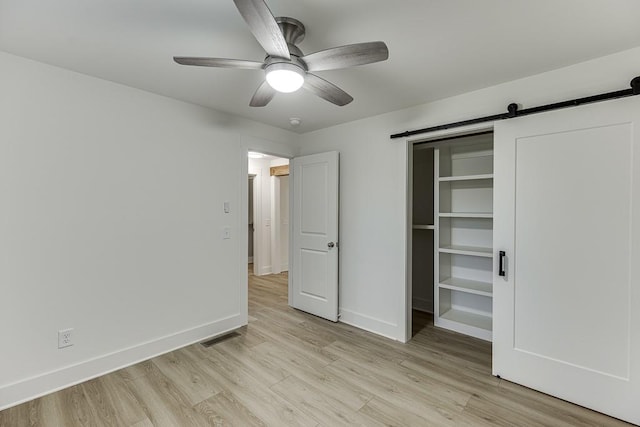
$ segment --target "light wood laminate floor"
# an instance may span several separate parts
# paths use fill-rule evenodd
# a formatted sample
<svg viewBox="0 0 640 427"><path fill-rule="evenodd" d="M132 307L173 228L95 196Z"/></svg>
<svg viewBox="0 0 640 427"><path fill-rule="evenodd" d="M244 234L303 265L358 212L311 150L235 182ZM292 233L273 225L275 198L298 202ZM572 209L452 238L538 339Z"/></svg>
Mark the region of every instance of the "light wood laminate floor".
<svg viewBox="0 0 640 427"><path fill-rule="evenodd" d="M236 334L207 348L199 344L193 345L1 412L0 425L5 426L220 426L224 425L247 426L333 426L350 425L377 426L543 426L613 426L625 423L491 376L491 347L489 343L434 328L431 317L416 312L414 338L407 344L401 344L343 324L334 324L287 307L287 273L258 277L250 275L249 300L250 323Z"/></svg>

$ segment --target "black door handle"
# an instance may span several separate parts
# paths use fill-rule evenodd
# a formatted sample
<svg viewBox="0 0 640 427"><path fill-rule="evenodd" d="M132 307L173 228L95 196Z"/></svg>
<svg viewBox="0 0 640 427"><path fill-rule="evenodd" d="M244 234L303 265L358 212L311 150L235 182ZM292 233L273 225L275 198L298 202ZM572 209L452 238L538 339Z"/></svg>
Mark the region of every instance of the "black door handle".
<svg viewBox="0 0 640 427"><path fill-rule="evenodd" d="M499 276L506 276L505 266L505 262L506 252L504 251L499 251L499 273L498 271Z"/></svg>

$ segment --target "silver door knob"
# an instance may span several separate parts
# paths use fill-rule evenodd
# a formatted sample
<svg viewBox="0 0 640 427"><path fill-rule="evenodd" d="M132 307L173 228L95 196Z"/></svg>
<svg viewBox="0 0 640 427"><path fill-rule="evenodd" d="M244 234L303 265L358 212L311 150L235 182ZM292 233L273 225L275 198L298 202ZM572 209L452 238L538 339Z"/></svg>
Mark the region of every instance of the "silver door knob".
<svg viewBox="0 0 640 427"><path fill-rule="evenodd" d="M335 248L333 247L335 246L334 242L329 242L327 245L329 249Z"/></svg>

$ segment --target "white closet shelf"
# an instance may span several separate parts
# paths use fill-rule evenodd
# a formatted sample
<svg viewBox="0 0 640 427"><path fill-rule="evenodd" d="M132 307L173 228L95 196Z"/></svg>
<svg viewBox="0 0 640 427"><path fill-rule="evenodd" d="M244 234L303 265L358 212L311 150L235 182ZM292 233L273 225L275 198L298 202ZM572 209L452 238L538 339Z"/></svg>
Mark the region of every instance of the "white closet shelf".
<svg viewBox="0 0 640 427"><path fill-rule="evenodd" d="M474 256L492 258L493 256L493 252L492 248L480 247L468 246L450 245L448 246L443 246L438 249L440 253L448 253L452 254Z"/></svg>
<svg viewBox="0 0 640 427"><path fill-rule="evenodd" d="M435 228L435 226L433 225L415 224L411 227L415 230L434 230Z"/></svg>
<svg viewBox="0 0 640 427"><path fill-rule="evenodd" d="M492 297L492 283L451 277L441 281L440 280L439 287L444 288L483 296Z"/></svg>
<svg viewBox="0 0 640 427"><path fill-rule="evenodd" d="M477 328L490 332L492 331L492 316L484 315L457 309L451 309L440 315L440 318L443 319Z"/></svg>
<svg viewBox="0 0 640 427"><path fill-rule="evenodd" d="M493 213L487 212L464 212L466 213L460 212L442 212L438 214L442 218L489 218L489 219L493 218Z"/></svg>
<svg viewBox="0 0 640 427"><path fill-rule="evenodd" d="M441 182L462 181L475 180L493 179L493 174L478 174L474 175L450 176L440 177L437 179Z"/></svg>

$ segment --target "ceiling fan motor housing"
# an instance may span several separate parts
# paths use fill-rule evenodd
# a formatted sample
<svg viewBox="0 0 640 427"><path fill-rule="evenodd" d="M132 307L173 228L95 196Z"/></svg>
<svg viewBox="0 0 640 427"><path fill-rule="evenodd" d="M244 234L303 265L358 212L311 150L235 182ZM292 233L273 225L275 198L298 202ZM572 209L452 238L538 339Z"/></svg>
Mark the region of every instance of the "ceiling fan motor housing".
<svg viewBox="0 0 640 427"><path fill-rule="evenodd" d="M304 39L305 35L305 28L303 24L299 21L293 18L287 17L276 17L275 19L277 23L280 28L286 43L296 45Z"/></svg>
<svg viewBox="0 0 640 427"><path fill-rule="evenodd" d="M264 69L267 74L271 70L279 68L276 64L292 64L285 67L288 69L295 67L301 69L303 75L309 70L305 62L300 58L304 56L303 52L295 45L301 42L305 36L305 27L301 22L293 18L287 17L276 17L275 19L288 45L291 60L275 56L267 55L264 61Z"/></svg>

